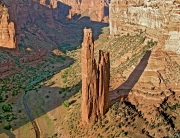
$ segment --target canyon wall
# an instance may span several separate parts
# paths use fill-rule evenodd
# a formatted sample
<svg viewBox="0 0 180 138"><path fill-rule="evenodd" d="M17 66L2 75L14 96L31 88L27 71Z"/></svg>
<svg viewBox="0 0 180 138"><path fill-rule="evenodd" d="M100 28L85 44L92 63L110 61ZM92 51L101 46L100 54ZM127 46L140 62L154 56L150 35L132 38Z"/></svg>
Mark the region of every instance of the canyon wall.
<svg viewBox="0 0 180 138"><path fill-rule="evenodd" d="M20 0L6 0L8 1L4 1L5 5L8 7L9 11L9 20L14 23L15 28L16 32L16 40L17 44L22 43L19 41L23 40L21 38L25 36L27 30L32 33L38 32L39 34L38 29L39 31L38 26L37 24L41 24L39 23L42 22L50 27L55 28L53 16L53 10L50 8L46 6L39 4L39 3L32 0L26 0L28 1ZM40 34L41 36L43 35L41 34ZM47 36L42 36L45 37Z"/></svg>
<svg viewBox="0 0 180 138"><path fill-rule="evenodd" d="M82 65L82 121L87 124L88 124L93 121L95 121L99 118L103 116L106 112L108 108L109 104L109 90L110 70L110 66L109 53L104 53L101 51L99 51L99 59L98 64L94 58L94 42L91 29L84 29L84 37L82 45L82 55L81 59Z"/></svg>
<svg viewBox="0 0 180 138"><path fill-rule="evenodd" d="M100 21L104 20L104 6L104 2L100 1L101 0L96 1L92 1L92 4L88 1L65 0L64 0L12 0L8 0L4 1L9 10L9 20L14 23L16 31L16 40L17 44L22 43L20 42L25 35L26 31L42 36L42 38L48 37L52 40L57 44L61 43L61 41L53 31L50 31L53 29L47 29L46 25L51 28L55 29L61 32L62 30L65 31L67 30L64 26L57 21L57 22L54 20L65 20L64 16L65 17L71 18L76 14L80 14L83 16L81 17L89 16L91 20L96 21ZM43 32L39 34L39 30L43 30ZM49 31L53 32L50 34L45 32L49 32ZM108 18L105 18L106 22Z"/></svg>
<svg viewBox="0 0 180 138"><path fill-rule="evenodd" d="M66 14L67 17L71 19L73 15L78 14L83 14L83 16L89 16L92 21L99 21L99 22L103 20L104 16L104 10L105 2L101 0L90 0L92 1L84 0L47 0L49 1L43 0L32 0L50 8L53 8L55 10L57 7L60 13L62 13ZM69 10L69 14L67 14L67 10Z"/></svg>
<svg viewBox="0 0 180 138"><path fill-rule="evenodd" d="M129 1L123 0L112 0L110 4L110 13L109 17L110 29L110 33L113 35L117 35L121 34L122 31L126 30L134 30L138 28L142 29L147 30L148 33L149 29L152 34L153 32L153 37L159 37L157 32L158 32L162 35L166 36L166 38L164 41L165 45L164 49L169 50L175 51L180 54L180 1L178 0L170 0L166 1L162 0L133 0Z"/></svg>
<svg viewBox="0 0 180 138"><path fill-rule="evenodd" d="M47 25L54 27L53 11L52 10L50 7L42 5L38 3L39 1L30 0L26 1L20 0L8 0L4 2L9 8L10 20L14 22L15 22L15 26L17 30L17 34L21 33L20 32L20 29L22 29L26 26L29 25L30 27L33 26L35 21L40 18L41 19L43 19L46 24L47 22Z"/></svg>
<svg viewBox="0 0 180 138"><path fill-rule="evenodd" d="M4 7L1 3L0 6L0 47L8 48L11 49L15 49L16 47L15 29L14 24L13 22L9 22L9 16L8 9L4 4Z"/></svg>
<svg viewBox="0 0 180 138"><path fill-rule="evenodd" d="M80 5L81 9L81 13L88 9L88 13L91 19L91 20L96 21L102 21L104 16L104 5L105 7L104 3L105 5L104 1L100 0L90 0L92 1L86 0L82 0L81 7Z"/></svg>

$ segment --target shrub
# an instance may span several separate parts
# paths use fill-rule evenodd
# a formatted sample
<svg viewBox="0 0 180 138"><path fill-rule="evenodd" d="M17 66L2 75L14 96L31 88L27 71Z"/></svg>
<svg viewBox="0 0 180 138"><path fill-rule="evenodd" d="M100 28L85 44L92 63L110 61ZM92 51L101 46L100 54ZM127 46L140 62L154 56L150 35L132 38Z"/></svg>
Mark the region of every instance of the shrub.
<svg viewBox="0 0 180 138"><path fill-rule="evenodd" d="M106 34L110 34L110 28L109 27L105 27L103 28L102 29L102 33Z"/></svg>
<svg viewBox="0 0 180 138"><path fill-rule="evenodd" d="M0 94L0 103L3 102L4 102L4 100L2 96Z"/></svg>
<svg viewBox="0 0 180 138"><path fill-rule="evenodd" d="M65 107L69 107L69 105L70 105L68 100L65 100L63 103L64 108Z"/></svg>
<svg viewBox="0 0 180 138"><path fill-rule="evenodd" d="M60 90L59 93L60 94L64 93Z"/></svg>
<svg viewBox="0 0 180 138"><path fill-rule="evenodd" d="M66 97L66 93L63 93L65 94L61 97L64 98Z"/></svg>
<svg viewBox="0 0 180 138"><path fill-rule="evenodd" d="M4 129L9 130L12 128L10 124L9 124L5 126Z"/></svg>
<svg viewBox="0 0 180 138"><path fill-rule="evenodd" d="M11 112L12 110L12 108L10 104L4 104L2 107L3 111L7 112Z"/></svg>

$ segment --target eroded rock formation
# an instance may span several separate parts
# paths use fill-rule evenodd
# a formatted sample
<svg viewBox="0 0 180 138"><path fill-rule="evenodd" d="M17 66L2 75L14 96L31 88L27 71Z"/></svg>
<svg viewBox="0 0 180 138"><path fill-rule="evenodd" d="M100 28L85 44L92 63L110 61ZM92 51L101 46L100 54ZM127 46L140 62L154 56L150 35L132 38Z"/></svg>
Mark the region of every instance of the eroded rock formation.
<svg viewBox="0 0 180 138"><path fill-rule="evenodd" d="M99 60L97 64L94 58L94 42L91 29L86 29L85 27L84 32L84 39L82 45L82 73L82 121L87 124L91 122L91 121L95 121L99 118L103 116L106 112L108 108L109 104L109 88L110 72L110 68L109 53L104 53L101 51L99 51Z"/></svg>
<svg viewBox="0 0 180 138"><path fill-rule="evenodd" d="M150 29L152 33L152 31L162 33L160 34L168 37L164 40L165 42L165 49L168 50L176 51L176 52L180 53L180 40L179 36L180 18L180 2L176 0L177 1L171 0L167 1L157 0L133 0L129 1L123 0L112 0L110 4L110 32L112 35L116 35L120 34L124 30L130 30L128 26L134 26L131 28L135 29L140 28L146 30ZM158 33L154 33L154 37L158 37Z"/></svg>
<svg viewBox="0 0 180 138"><path fill-rule="evenodd" d="M9 16L8 9L4 4L4 7L1 3L0 6L0 47L8 48L11 49L15 49L16 47L15 29L14 24L13 22L9 22Z"/></svg>

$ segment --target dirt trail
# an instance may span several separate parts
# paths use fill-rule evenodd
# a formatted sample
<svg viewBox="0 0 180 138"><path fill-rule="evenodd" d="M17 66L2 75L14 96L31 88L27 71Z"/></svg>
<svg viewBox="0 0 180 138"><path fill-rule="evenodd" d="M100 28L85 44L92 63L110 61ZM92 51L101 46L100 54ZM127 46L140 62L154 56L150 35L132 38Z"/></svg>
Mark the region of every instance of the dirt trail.
<svg viewBox="0 0 180 138"><path fill-rule="evenodd" d="M25 92L25 94L23 98L23 103L29 118L32 124L36 134L36 138L40 138L41 134L40 128L38 126L36 121L31 114L31 112L26 102L26 97L28 96L28 92ZM60 65L62 66L58 68L58 70L62 70L62 69L66 68L73 63L73 60L68 60L64 65Z"/></svg>

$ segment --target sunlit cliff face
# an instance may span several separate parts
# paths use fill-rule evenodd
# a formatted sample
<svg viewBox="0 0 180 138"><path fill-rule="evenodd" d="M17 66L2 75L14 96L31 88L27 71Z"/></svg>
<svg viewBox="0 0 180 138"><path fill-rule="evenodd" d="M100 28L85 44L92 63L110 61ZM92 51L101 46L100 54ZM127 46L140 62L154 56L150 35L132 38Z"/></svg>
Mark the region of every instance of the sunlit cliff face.
<svg viewBox="0 0 180 138"><path fill-rule="evenodd" d="M133 1L117 0L112 0L110 4L110 21L109 19L111 34L114 35L120 34L120 33L123 28L122 26L127 24L132 25L137 25L154 30L159 31L164 35L168 35L168 39L166 39L165 49L171 50L175 51L179 53L180 51L180 43L179 45L180 40L178 38L172 37L176 34L179 35L180 27L179 29L180 24L179 19L180 21L180 2L171 0L167 1L159 1L161 0L151 1L146 0L144 1ZM175 41L179 43L175 44ZM171 46L170 48L170 44L171 42Z"/></svg>

